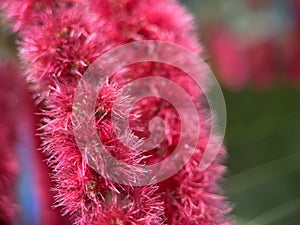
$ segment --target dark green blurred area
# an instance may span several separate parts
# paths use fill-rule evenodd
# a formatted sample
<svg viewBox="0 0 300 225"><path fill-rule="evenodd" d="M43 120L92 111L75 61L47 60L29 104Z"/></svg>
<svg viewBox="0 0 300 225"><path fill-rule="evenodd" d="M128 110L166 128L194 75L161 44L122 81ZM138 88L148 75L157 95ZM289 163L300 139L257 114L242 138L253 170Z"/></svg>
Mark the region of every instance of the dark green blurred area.
<svg viewBox="0 0 300 225"><path fill-rule="evenodd" d="M228 118L228 122L225 143L229 152L228 164L229 168L228 178L225 190L230 200L234 204L234 208L233 214L240 220L237 224L247 224L251 221L255 224L265 225L269 224L280 225L284 224L291 225L300 225L300 170L299 166L300 160L300 150L299 152L300 140L299 136L300 130L300 91L294 88L283 86L278 86L266 91L262 92L251 90L247 90L237 93L233 93L228 91L224 91L227 108Z"/></svg>

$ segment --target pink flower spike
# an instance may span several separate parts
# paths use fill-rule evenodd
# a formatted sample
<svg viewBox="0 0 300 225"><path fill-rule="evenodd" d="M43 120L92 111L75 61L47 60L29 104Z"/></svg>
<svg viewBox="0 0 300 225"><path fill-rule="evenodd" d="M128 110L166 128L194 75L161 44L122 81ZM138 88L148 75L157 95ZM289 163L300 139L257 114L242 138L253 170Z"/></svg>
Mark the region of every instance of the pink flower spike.
<svg viewBox="0 0 300 225"><path fill-rule="evenodd" d="M80 80L98 57L121 45L142 40L158 40L176 44L185 48L198 55L202 50L195 36L192 17L175 0L115 0L75 1L67 0L57 1L38 0L12 1L4 0L2 7L13 22L13 29L20 31L20 55L26 68L26 77L40 104L43 117L40 130L43 143L42 148L48 158L48 162L52 170L52 178L56 184L54 189L56 202L55 206L60 208L63 214L71 215L73 224L88 225L128 225L190 224L190 225L230 224L225 217L230 210L218 185L225 171L221 164L226 155L225 148L221 148L216 158L205 171L200 170L199 165L210 136L211 120L204 94L187 74L175 67L155 62L145 62L131 65L115 73L110 79L106 80L99 93L94 110L95 132L90 134L88 129L75 138L72 117L72 110L78 110L72 103ZM120 162L145 168L149 165L162 161L172 154L179 140L181 129L181 119L174 106L163 99L151 97L143 99L132 106L121 89L132 81L147 76L161 77L172 81L186 91L196 106L201 127L200 137L193 155L186 165L177 173L165 181L144 186L125 185L112 181L107 174L118 171L120 177L128 178L132 175L130 170L118 170L119 164L113 164L106 160L104 149L97 150L94 155L85 155L77 145L76 138L82 140L85 136L97 135L106 150ZM163 141L148 151L139 151L140 144L150 136L151 130L159 131L159 127L151 128L148 122L157 116L165 125L165 135ZM131 108L129 118L130 132L118 135L113 126L112 116L122 119L122 113ZM146 89L158 90L154 83L149 82ZM99 145L88 141L85 146L90 149ZM114 111L112 105L121 104L123 110ZM143 91L141 87L135 89L136 92ZM167 89L165 93L173 93ZM87 86L87 91L93 90ZM90 107L84 104L80 107ZM85 128L83 124L76 124Z"/></svg>

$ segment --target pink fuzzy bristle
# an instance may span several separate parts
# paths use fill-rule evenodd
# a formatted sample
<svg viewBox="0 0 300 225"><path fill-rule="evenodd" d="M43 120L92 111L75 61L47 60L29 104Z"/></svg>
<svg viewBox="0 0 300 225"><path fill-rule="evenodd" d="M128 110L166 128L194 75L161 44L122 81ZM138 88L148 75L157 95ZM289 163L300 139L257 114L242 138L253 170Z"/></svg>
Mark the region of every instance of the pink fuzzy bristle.
<svg viewBox="0 0 300 225"><path fill-rule="evenodd" d="M62 208L64 214L70 214L75 224L143 224L223 224L225 215L229 208L219 194L218 182L224 171L220 164L225 155L224 149L220 150L217 158L207 170L201 171L197 165L203 153L210 127L208 112L204 106L204 101L197 104L199 119L204 127L194 155L185 167L172 177L163 182L143 187L133 187L115 183L101 175L115 170L121 176L130 177L132 171L114 168L99 153L97 160L92 160L93 166L89 162L89 158L84 156L76 144L71 118L74 97L78 82L90 64L99 56L117 46L135 41L152 39L173 42L198 54L202 51L193 32L192 18L176 1L148 0L143 1L131 0L114 1L110 0L84 1L27 1L5 1L4 7L9 19L13 20L14 28L18 29L21 37L20 46L20 55L27 68L27 80L34 84L33 88L42 103L43 115L43 124L41 131L43 150L48 156L48 160L53 172L53 179L56 183L55 191L57 206ZM158 63L143 63L130 66L114 75L115 79L107 81L107 85L101 89L95 108L95 124L101 140L113 156L126 164L144 166L145 164L159 161L173 151L178 140L178 133L180 129L180 119L170 104L166 104L161 100L146 99L135 105L130 113L130 121L132 130L122 136L120 141L114 131L110 115L121 116L119 111L112 110L112 104L118 104L121 109L130 106L130 100L118 90L132 80L150 75L164 77L177 83L186 90L195 102L203 98L203 91L195 89L195 84L181 71L171 66ZM147 138L147 124L155 115L163 120L167 129L164 141L155 149L151 149L149 159L147 153L137 151L139 144L137 136ZM81 136L90 135L88 128ZM100 176L94 168L102 172ZM123 140L129 145L124 146Z"/></svg>

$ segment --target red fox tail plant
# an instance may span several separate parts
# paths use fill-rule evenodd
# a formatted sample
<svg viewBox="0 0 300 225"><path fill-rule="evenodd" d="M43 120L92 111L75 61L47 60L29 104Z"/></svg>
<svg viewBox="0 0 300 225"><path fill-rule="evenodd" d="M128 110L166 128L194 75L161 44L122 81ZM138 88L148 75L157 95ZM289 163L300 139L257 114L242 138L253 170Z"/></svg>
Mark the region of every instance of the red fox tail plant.
<svg viewBox="0 0 300 225"><path fill-rule="evenodd" d="M90 65L102 54L121 45L142 40L158 40L174 43L200 55L201 50L194 32L192 17L174 0L98 0L92 1L76 0L5 0L1 6L8 20L12 21L12 28L20 34L20 55L26 69L26 77L42 106L43 118L41 129L43 142L42 150L48 155L48 160L53 172L53 180L57 183L54 189L56 196L56 206L62 208L62 213L71 215L74 224L89 225L95 224L108 225L112 224L121 225L129 224L136 225L178 224L208 225L212 224L225 225L231 224L225 216L230 210L218 185L226 168L221 164L226 154L224 147L220 149L216 158L206 170L202 171L199 167L199 163L209 137L210 119L203 92L196 88L192 80L182 71L169 65L153 62L146 62L126 67L107 80L98 97L95 107L95 125L102 143L115 158L127 164L144 166L158 162L166 158L174 151L181 132L180 118L172 104L156 97L145 98L137 103L131 108L129 122L132 129L122 136L128 146L121 142L118 133L114 131L111 118L113 114L123 114L113 110L113 103L123 104L124 109L129 108L125 95L120 91L123 86L135 79L151 75L165 78L173 81L186 90L197 105L201 126L201 134L195 151L191 158L183 168L168 179L161 182L143 186L135 186L116 183L92 169L85 156L80 151L76 143L71 118L73 100L78 83ZM149 121L155 117L161 117L165 126L165 135L161 143L150 151L145 152L136 150L142 141L150 136ZM98 165L102 168L112 168L112 165ZM121 103L116 99L124 99ZM149 88L155 88L149 83Z"/></svg>

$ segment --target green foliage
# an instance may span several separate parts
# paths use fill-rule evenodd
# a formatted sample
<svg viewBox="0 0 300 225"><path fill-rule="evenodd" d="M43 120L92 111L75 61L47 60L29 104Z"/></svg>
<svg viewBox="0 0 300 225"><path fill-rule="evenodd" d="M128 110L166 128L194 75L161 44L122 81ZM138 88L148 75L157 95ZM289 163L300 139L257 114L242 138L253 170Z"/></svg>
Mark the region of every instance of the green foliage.
<svg viewBox="0 0 300 225"><path fill-rule="evenodd" d="M280 86L263 92L259 91L249 90L235 93L224 91L227 106L228 122L225 143L229 152L228 164L229 168L228 180L225 188L230 200L234 205L233 218L234 216L238 225L280 225L284 224L291 225L299 225L300 217L300 138L300 91L296 89Z"/></svg>

